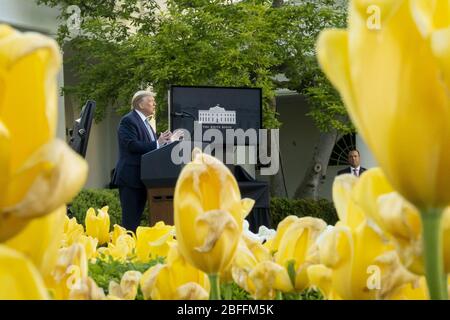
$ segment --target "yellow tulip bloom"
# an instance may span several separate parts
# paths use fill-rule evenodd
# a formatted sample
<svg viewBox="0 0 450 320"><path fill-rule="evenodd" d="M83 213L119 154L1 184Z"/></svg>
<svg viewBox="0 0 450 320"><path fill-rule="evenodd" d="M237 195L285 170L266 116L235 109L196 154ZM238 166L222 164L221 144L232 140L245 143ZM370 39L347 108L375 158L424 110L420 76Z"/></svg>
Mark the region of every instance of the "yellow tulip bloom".
<svg viewBox="0 0 450 320"><path fill-rule="evenodd" d="M136 231L136 254L137 260L142 262L146 262L153 258L160 257L166 257L170 248L170 244L174 242L174 238L175 228L169 225L166 225L161 221L156 223L153 227L138 227Z"/></svg>
<svg viewBox="0 0 450 320"><path fill-rule="evenodd" d="M106 256L111 256L113 260L116 260L124 262L133 255L136 244L134 238L128 234L121 234L117 239L114 245L112 242L108 243L108 247L103 247L98 249L98 253L104 255L106 259Z"/></svg>
<svg viewBox="0 0 450 320"><path fill-rule="evenodd" d="M95 258L96 256L97 251L98 239L88 236L83 235L78 238L77 243L80 243L84 248L86 254L86 258L89 260Z"/></svg>
<svg viewBox="0 0 450 320"><path fill-rule="evenodd" d="M39 272L30 260L26 256L15 250L0 244L0 300L16 300L31 299L35 300L39 299L49 299L49 296L41 276Z"/></svg>
<svg viewBox="0 0 450 320"><path fill-rule="evenodd" d="M393 188L389 183L382 170L378 168L374 168L367 171L360 177L352 190L350 190L351 197L350 201L357 207L360 212L363 212L366 217L374 221L395 244L399 255L403 263L408 269L417 274L424 274L422 239L422 225L419 212L415 207L395 192ZM445 267L446 273L450 272L450 208L443 214L443 229L444 235L443 248Z"/></svg>
<svg viewBox="0 0 450 320"><path fill-rule="evenodd" d="M240 191L235 178L228 168L216 158L202 153L197 149L193 150L193 160L184 167L178 178L174 195L174 216L177 240L179 244L180 251L189 262L200 270L212 275L218 275L228 267L232 260L237 248L243 227L243 220L253 207L254 201L250 199L241 199Z"/></svg>
<svg viewBox="0 0 450 320"><path fill-rule="evenodd" d="M433 0L375 1L352 0L349 9L349 26L347 30L327 30L320 35L317 45L318 59L325 73L341 94L353 122L373 153L395 189L418 208L443 208L450 204L450 126L450 5L448 0ZM366 10L369 4L379 6L381 17L380 26L368 25L370 20Z"/></svg>
<svg viewBox="0 0 450 320"><path fill-rule="evenodd" d="M293 263L292 267L295 274L295 280L293 284L296 290L301 291L306 288L308 284L307 268L312 265L320 263L317 244L316 243L317 239L327 226L327 224L321 219L309 217L303 217L292 223L284 233L284 234L280 241L278 250L275 256L275 262L284 267L289 268L289 264Z"/></svg>
<svg viewBox="0 0 450 320"><path fill-rule="evenodd" d="M291 215L285 218L278 224L276 232L275 237L265 243L264 246L268 249L269 249L271 253L275 253L278 250L279 244L284 235L284 234L291 224L298 220L299 219L297 216Z"/></svg>
<svg viewBox="0 0 450 320"><path fill-rule="evenodd" d="M287 269L273 262L272 256L267 248L259 243L248 238L243 238L240 242L232 263L231 271L233 279L239 286L248 292L256 299L274 299L277 291L289 292L294 289L288 274Z"/></svg>
<svg viewBox="0 0 450 320"><path fill-rule="evenodd" d="M322 264L316 264L308 267L307 270L308 283L308 287L318 290L321 292L325 299L330 300L340 300L343 298L340 298L334 289L332 281L333 270L329 268Z"/></svg>
<svg viewBox="0 0 450 320"><path fill-rule="evenodd" d="M47 284L55 299L69 299L72 290L79 290L82 285L88 278L88 262L86 257L86 253L82 244L76 243L67 248L63 248L59 249L58 256L56 264L48 281Z"/></svg>
<svg viewBox="0 0 450 320"><path fill-rule="evenodd" d="M134 236L134 233L130 231L128 231L124 228L119 225L115 224L114 224L112 233L111 231L110 234L110 240L112 244L116 244L116 240L120 237L119 236L130 233Z"/></svg>
<svg viewBox="0 0 450 320"><path fill-rule="evenodd" d="M86 234L90 236L98 239L100 245L105 244L103 243L108 243L110 238L109 234L110 228L110 218L108 212L108 206L106 206L99 210L98 211L98 215L95 214L95 210L92 208L88 209L85 219L86 230Z"/></svg>
<svg viewBox="0 0 450 320"><path fill-rule="evenodd" d="M401 285L417 281L418 277L408 271L401 263L392 243L387 240L376 226L365 221L353 230L339 222L336 227L328 230L319 243L320 261L327 267L333 270L332 277L333 288L339 297L346 299L384 299Z"/></svg>
<svg viewBox="0 0 450 320"><path fill-rule="evenodd" d="M145 299L161 300L174 300L187 299L192 300L207 299L209 295L210 285L207 275L203 272L189 264L186 260L180 253L177 245L173 244L169 251L166 264L159 264L147 270L141 278L141 289Z"/></svg>
<svg viewBox="0 0 450 320"><path fill-rule="evenodd" d="M114 280L109 283L108 295L107 298L113 299L134 300L137 294L140 280L142 276L140 272L132 270L133 271L128 271L124 273L121 279L120 284L117 284Z"/></svg>
<svg viewBox="0 0 450 320"><path fill-rule="evenodd" d="M413 284L409 283L399 287L391 293L388 297L389 300L428 300L429 298L427 290L427 286L425 277L421 277L417 282Z"/></svg>
<svg viewBox="0 0 450 320"><path fill-rule="evenodd" d="M57 112L57 93L56 76L62 60L56 42L50 38L34 33L20 33L5 25L0 25L0 184L3 188L0 197L0 241L6 240L19 232L32 219L52 212L71 200L84 184L87 174L87 166L85 161L68 147L65 142L55 139Z"/></svg>
<svg viewBox="0 0 450 320"><path fill-rule="evenodd" d="M68 219L70 218L66 215L65 214L64 221L64 229L63 238L61 242L61 247L68 247L74 243L78 241L78 239L84 235L84 229L83 225L79 224L78 223L75 217Z"/></svg>
<svg viewBox="0 0 450 320"><path fill-rule="evenodd" d="M66 207L62 206L54 212L42 217L34 219L19 233L4 243L7 246L21 252L31 260L44 278L48 277L53 269L56 263L58 251L61 239L63 235L64 219L66 215Z"/></svg>
<svg viewBox="0 0 450 320"><path fill-rule="evenodd" d="M271 261L261 261L249 272L246 285L245 290L252 294L255 299L274 299L277 291L285 292L289 292L293 290L292 284L286 269Z"/></svg>
<svg viewBox="0 0 450 320"><path fill-rule="evenodd" d="M340 175L335 178L332 189L333 201L340 221L351 228L355 228L359 225L366 220L366 213L362 211L360 207L356 204L352 196L354 188L358 181L358 179L354 175L348 174L343 174L345 175Z"/></svg>
<svg viewBox="0 0 450 320"><path fill-rule="evenodd" d="M69 294L69 300L103 300L106 298L103 289L98 287L98 286L92 278L88 277L85 281L76 286L72 288Z"/></svg>

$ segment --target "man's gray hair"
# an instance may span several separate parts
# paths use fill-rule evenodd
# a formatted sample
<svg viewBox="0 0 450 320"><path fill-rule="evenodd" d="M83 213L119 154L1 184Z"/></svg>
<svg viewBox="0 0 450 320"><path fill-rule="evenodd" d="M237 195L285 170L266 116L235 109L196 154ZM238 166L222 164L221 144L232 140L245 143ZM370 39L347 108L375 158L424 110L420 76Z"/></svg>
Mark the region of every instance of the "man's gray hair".
<svg viewBox="0 0 450 320"><path fill-rule="evenodd" d="M131 108L134 109L138 109L139 105L145 97L149 96L153 97L156 95L152 92L147 90L139 90L141 91L137 91L133 96L131 103Z"/></svg>

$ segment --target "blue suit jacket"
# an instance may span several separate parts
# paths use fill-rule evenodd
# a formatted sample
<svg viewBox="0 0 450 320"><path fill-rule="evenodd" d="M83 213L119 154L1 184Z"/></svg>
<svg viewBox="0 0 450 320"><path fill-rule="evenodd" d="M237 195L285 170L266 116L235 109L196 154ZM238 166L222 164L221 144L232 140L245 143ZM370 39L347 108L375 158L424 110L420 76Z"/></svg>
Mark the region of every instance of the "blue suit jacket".
<svg viewBox="0 0 450 320"><path fill-rule="evenodd" d="M113 183L118 186L126 186L134 188L143 188L145 187L140 178L141 158L142 155L157 148L157 144L156 140L152 140L150 135L145 125L137 112L133 110L121 119L118 129L119 158L116 167L113 179ZM155 131L153 132L155 139L156 137Z"/></svg>

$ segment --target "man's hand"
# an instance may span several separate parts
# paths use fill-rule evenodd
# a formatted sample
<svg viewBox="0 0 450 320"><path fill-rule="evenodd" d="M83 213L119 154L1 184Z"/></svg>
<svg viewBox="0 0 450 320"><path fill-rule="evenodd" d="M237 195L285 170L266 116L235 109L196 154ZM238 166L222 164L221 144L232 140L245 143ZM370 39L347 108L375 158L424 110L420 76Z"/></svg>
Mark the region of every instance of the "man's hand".
<svg viewBox="0 0 450 320"><path fill-rule="evenodd" d="M161 133L158 139L158 141L159 145L163 145L169 142L171 142L170 141L172 134L169 130L165 131L166 132Z"/></svg>

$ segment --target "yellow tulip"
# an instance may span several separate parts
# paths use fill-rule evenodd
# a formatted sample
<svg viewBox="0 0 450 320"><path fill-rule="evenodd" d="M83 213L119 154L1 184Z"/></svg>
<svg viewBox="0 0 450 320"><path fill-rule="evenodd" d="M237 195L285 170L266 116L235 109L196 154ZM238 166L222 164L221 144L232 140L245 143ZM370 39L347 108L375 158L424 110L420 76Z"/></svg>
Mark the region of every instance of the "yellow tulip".
<svg viewBox="0 0 450 320"><path fill-rule="evenodd" d="M140 280L142 276L140 272L132 270L133 271L128 271L124 273L121 279L120 284L118 284L114 281L110 281L108 293L109 293L107 298L129 300L134 300L137 294Z"/></svg>
<svg viewBox="0 0 450 320"><path fill-rule="evenodd" d="M292 284L286 269L271 261L261 261L248 273L247 284L245 290L252 294L255 299L275 299L277 291L285 292L289 292L293 290Z"/></svg>
<svg viewBox="0 0 450 320"><path fill-rule="evenodd" d="M174 195L174 216L177 240L179 244L180 251L189 262L200 270L212 275L218 275L228 267L232 260L237 248L242 231L244 218L250 211L254 203L252 199L241 199L239 187L233 175L225 165L214 157L202 153L197 149L193 150L193 160L184 167L178 178Z"/></svg>
<svg viewBox="0 0 450 320"><path fill-rule="evenodd" d="M415 0L393 1L376 0L368 2L363 0L353 0L349 8L349 30L327 30L320 35L317 46L318 58L323 70L334 85L340 92L355 126L370 148L395 189L418 208L443 208L450 204L450 135L450 5L448 0ZM369 17L366 12L369 4L379 6L382 19L379 28L368 27Z"/></svg>
<svg viewBox="0 0 450 320"><path fill-rule="evenodd" d="M341 300L341 299L336 292L333 287L332 279L333 271L329 268L322 264L316 264L310 266L307 268L308 286L309 287L320 291L325 299L330 300Z"/></svg>
<svg viewBox="0 0 450 320"><path fill-rule="evenodd" d="M297 216L291 215L285 218L278 224L275 237L268 241L264 244L265 247L270 250L271 253L275 253L278 249L279 244L285 232L291 224L298 220L299 219Z"/></svg>
<svg viewBox="0 0 450 320"><path fill-rule="evenodd" d="M86 230L86 234L90 236L98 239L100 245L104 244L109 242L110 220L108 212L108 206L106 206L99 210L98 211L98 215L95 214L95 210L92 208L88 209L85 219Z"/></svg>
<svg viewBox="0 0 450 320"><path fill-rule="evenodd" d="M21 252L31 260L44 278L48 277L53 269L56 263L58 251L61 239L63 235L64 218L66 214L66 207L62 206L54 212L42 217L34 219L19 233L4 243L6 245L11 248Z"/></svg>
<svg viewBox="0 0 450 320"><path fill-rule="evenodd" d="M83 235L78 238L77 243L80 243L84 248L86 254L86 258L89 260L95 258L96 256L97 251L98 239L88 236Z"/></svg>
<svg viewBox="0 0 450 320"><path fill-rule="evenodd" d="M116 240L120 237L119 236L130 233L131 234L134 236L134 233L130 231L128 231L124 228L119 225L115 224L114 223L113 230L110 234L110 240L112 244L116 244Z"/></svg>
<svg viewBox="0 0 450 320"><path fill-rule="evenodd" d="M86 162L68 147L66 143L55 138L57 111L57 90L56 77L61 61L61 57L56 42L50 38L34 33L20 33L5 25L0 25L0 184L3 188L0 197L0 241L4 241L18 233L32 219L52 212L71 200L75 196L86 180L87 170Z"/></svg>
<svg viewBox="0 0 450 320"><path fill-rule="evenodd" d="M174 242L174 226L166 225L161 221L156 223L153 227L138 227L136 231L136 256L138 260L142 262L146 262L153 258L160 257L166 257L170 247L170 244Z"/></svg>
<svg viewBox="0 0 450 320"><path fill-rule="evenodd" d="M429 300L427 289L426 281L425 277L421 277L417 282L413 284L409 283L399 287L390 294L388 298L390 300Z"/></svg>
<svg viewBox="0 0 450 320"><path fill-rule="evenodd" d="M106 298L103 289L98 287L98 286L92 278L88 277L85 281L81 283L77 286L73 287L69 294L69 300L103 300Z"/></svg>
<svg viewBox="0 0 450 320"><path fill-rule="evenodd" d="M78 241L78 239L84 235L84 229L83 225L79 224L78 223L75 217L68 219L70 218L66 215L65 214L64 229L63 238L61 244L62 247L67 247Z"/></svg>
<svg viewBox="0 0 450 320"><path fill-rule="evenodd" d="M133 255L136 244L134 238L128 234L121 234L115 242L115 244L111 243L112 242L108 243L108 247L103 247L98 249L98 253L104 255L106 259L106 256L111 256L113 260L117 260L123 262Z"/></svg>
<svg viewBox="0 0 450 320"><path fill-rule="evenodd" d="M84 246L78 243L76 243L69 247L59 249L57 262L49 280L47 284L55 299L69 299L72 290L79 290L82 285L88 278L88 264L85 251Z"/></svg>
<svg viewBox="0 0 450 320"><path fill-rule="evenodd" d="M40 299L49 299L49 296L41 276L39 272L30 260L26 256L15 250L0 244L0 300L9 299L7 300Z"/></svg>
<svg viewBox="0 0 450 320"><path fill-rule="evenodd" d="M417 281L418 277L407 271L401 263L393 245L387 240L376 226L367 222L363 222L353 230L343 224L339 223L333 228L325 233L319 243L320 261L327 267L333 270L332 275L333 288L339 297L346 299L384 299L401 285Z"/></svg>
<svg viewBox="0 0 450 320"><path fill-rule="evenodd" d="M340 221L351 228L355 228L359 225L366 220L366 213L362 211L360 207L356 204L352 196L354 188L359 180L353 175L349 174L345 174L336 177L333 183L332 191L333 199L334 204Z"/></svg>
<svg viewBox="0 0 450 320"><path fill-rule="evenodd" d="M278 291L288 292L294 290L286 268L281 267L272 261L272 256L267 248L258 242L244 237L239 244L232 264L231 271L233 279L239 286L248 292L256 299L274 299Z"/></svg>
<svg viewBox="0 0 450 320"><path fill-rule="evenodd" d="M278 250L275 256L275 262L288 269L292 267L292 272L296 274L294 280L294 274L291 275L294 286L296 290L301 291L306 288L308 284L307 269L310 266L319 263L319 259L318 248L316 244L317 239L327 226L325 222L321 219L309 217L303 217L292 223L284 233L284 234L280 241Z"/></svg>
<svg viewBox="0 0 450 320"><path fill-rule="evenodd" d="M413 284L407 284L400 287L392 293L389 297L389 299L394 300L428 300L429 298L426 281L425 277L420 277L419 281ZM450 293L450 276L447 281L448 286L448 290Z"/></svg>
<svg viewBox="0 0 450 320"><path fill-rule="evenodd" d="M422 226L419 211L411 204L394 191L381 169L374 168L369 170L360 178L351 191L351 200L368 218L372 219L397 246L397 251L401 258L403 263L408 269L417 274L424 274L423 257L422 234ZM443 220L443 229L444 233L443 250L446 273L450 273L450 208L444 213Z"/></svg>
<svg viewBox="0 0 450 320"><path fill-rule="evenodd" d="M173 244L169 251L166 264L159 264L147 270L141 278L141 289L145 299L162 300L177 300L184 299L195 300L208 298L210 288L210 284L207 275L203 272L190 265L186 260L179 252L178 245Z"/></svg>

